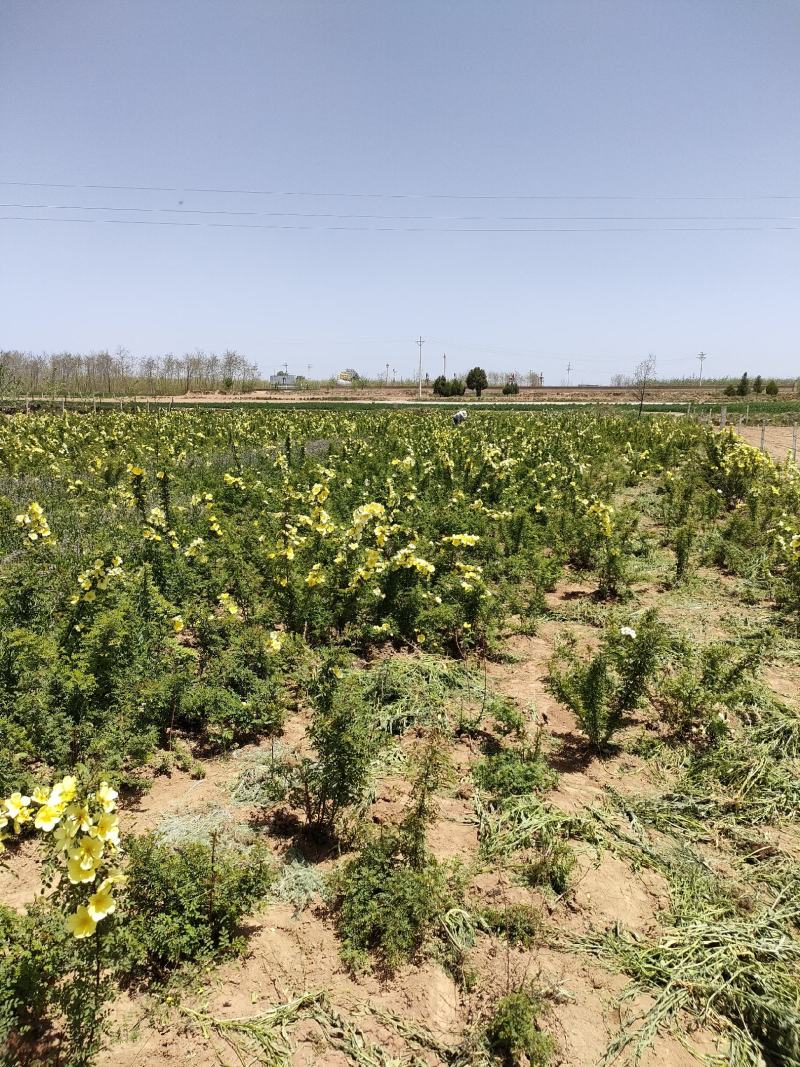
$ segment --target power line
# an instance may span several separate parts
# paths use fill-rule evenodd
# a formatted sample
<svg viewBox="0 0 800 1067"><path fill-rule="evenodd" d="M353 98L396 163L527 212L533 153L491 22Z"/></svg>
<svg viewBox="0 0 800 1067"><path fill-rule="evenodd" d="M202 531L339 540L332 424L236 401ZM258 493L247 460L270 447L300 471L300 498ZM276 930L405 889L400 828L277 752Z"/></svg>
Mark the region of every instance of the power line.
<svg viewBox="0 0 800 1067"><path fill-rule="evenodd" d="M180 228L212 228L320 232L331 231L354 232L463 233L616 233L643 232L647 233L704 232L745 232L792 231L799 230L800 226L787 225L765 226L666 226L536 227L414 227L392 226L350 226L346 225L318 226L295 224L278 224L127 219L41 218L21 216L0 216L0 221L15 221L41 223L103 225L154 226Z"/></svg>
<svg viewBox="0 0 800 1067"><path fill-rule="evenodd" d="M157 186L91 183L92 184L32 182L0 180L0 185L33 188L47 188L174 193L191 193L221 195L239 195L374 199L413 200L566 200L631 201L656 200L799 200L800 194L753 193L715 194L559 194L532 193L476 194L454 193L393 193L358 191L343 192L199 187L185 186Z"/></svg>
<svg viewBox="0 0 800 1067"><path fill-rule="evenodd" d="M773 216L757 215L643 215L639 216L579 215L556 216L552 215L403 215L270 211L251 211L224 209L209 209L67 204L0 203L0 209L40 210L45 211L118 212L132 213L245 217L329 219L377 221L451 221L455 222L484 221L597 221L618 222L633 221L637 222L652 221L674 222L693 221L800 221L800 215Z"/></svg>

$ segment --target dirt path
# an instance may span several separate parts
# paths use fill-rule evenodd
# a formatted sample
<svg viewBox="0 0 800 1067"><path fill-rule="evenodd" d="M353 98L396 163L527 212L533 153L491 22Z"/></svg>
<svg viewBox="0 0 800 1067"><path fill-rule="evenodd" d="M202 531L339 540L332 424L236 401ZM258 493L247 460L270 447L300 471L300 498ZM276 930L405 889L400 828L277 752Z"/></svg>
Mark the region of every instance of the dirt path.
<svg viewBox="0 0 800 1067"><path fill-rule="evenodd" d="M763 428L764 434L763 447L775 460L782 461L787 458L787 454L793 457L796 462L798 453L793 447L797 442L793 428L789 426L783 427L767 426ZM762 427L755 425L735 427L737 434L743 438L747 443L756 447L761 447L762 435Z"/></svg>

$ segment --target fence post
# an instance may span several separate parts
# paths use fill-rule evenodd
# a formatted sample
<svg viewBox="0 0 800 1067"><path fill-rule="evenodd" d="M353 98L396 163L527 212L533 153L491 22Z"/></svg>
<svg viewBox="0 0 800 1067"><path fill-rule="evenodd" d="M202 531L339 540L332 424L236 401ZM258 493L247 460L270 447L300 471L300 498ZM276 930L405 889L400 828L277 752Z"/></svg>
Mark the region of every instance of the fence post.
<svg viewBox="0 0 800 1067"><path fill-rule="evenodd" d="M760 442L760 449L763 453L765 450L765 425L762 421L761 427Z"/></svg>
<svg viewBox="0 0 800 1067"><path fill-rule="evenodd" d="M793 425L792 446L793 459L796 463L797 459L797 436L798 426L796 420Z"/></svg>
<svg viewBox="0 0 800 1067"><path fill-rule="evenodd" d="M727 420L727 409L725 405L722 405L720 411L720 428L725 427Z"/></svg>

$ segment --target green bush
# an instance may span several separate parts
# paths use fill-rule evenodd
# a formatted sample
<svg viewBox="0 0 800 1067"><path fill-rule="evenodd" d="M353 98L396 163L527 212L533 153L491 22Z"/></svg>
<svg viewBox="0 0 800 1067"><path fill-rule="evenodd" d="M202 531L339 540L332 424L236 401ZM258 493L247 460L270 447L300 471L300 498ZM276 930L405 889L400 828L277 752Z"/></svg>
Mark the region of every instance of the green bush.
<svg viewBox="0 0 800 1067"><path fill-rule="evenodd" d="M661 680L658 688L657 699L664 719L676 734L684 740L698 744L716 741L729 733L728 717L730 712L755 702L754 683L774 636L766 632L751 635L749 639L738 642L712 642L700 647L690 640L680 639L673 642L672 653L674 664Z"/></svg>
<svg viewBox="0 0 800 1067"><path fill-rule="evenodd" d="M340 680L333 670L323 670L317 685L314 714L308 735L316 753L316 759L303 759L295 768L290 796L294 803L305 808L307 824L320 831L332 832L340 813L363 800L372 775L372 764L385 740L372 709L365 699L363 680L355 673L348 673Z"/></svg>
<svg viewBox="0 0 800 1067"><path fill-rule="evenodd" d="M159 975L184 962L231 951L238 947L241 920L268 891L275 877L272 861L266 849L256 846L246 853L226 849L224 840L214 835L211 845L193 842L174 848L160 843L153 833L132 839L129 845L128 883L124 901L125 921L121 929L122 953L131 972Z"/></svg>
<svg viewBox="0 0 800 1067"><path fill-rule="evenodd" d="M493 1015L486 1028L486 1037L488 1046L493 1055L509 1067L515 1067L526 1061L531 1067L547 1067L553 1055L555 1047L552 1037L539 1029L540 1002L534 997L522 989L503 997L497 1004Z"/></svg>
<svg viewBox="0 0 800 1067"><path fill-rule="evenodd" d="M481 916L483 924L487 929L515 945L528 949L534 944L542 929L542 919L540 914L534 907L524 904L513 904L503 908L487 908L482 911Z"/></svg>
<svg viewBox="0 0 800 1067"><path fill-rule="evenodd" d="M90 1067L100 1049L107 1022L107 1006L114 993L114 927L102 938L79 942L67 932L62 912L41 898L22 915L0 905L0 1062L6 1067L27 1067L34 1063L57 1063L66 1067Z"/></svg>
<svg viewBox="0 0 800 1067"><path fill-rule="evenodd" d="M466 387L475 391L477 397L479 400L483 390L488 387L488 379L485 371L479 367L474 367L468 373L466 377Z"/></svg>
<svg viewBox="0 0 800 1067"><path fill-rule="evenodd" d="M591 743L598 751L607 748L614 735L623 724L625 715L637 706L645 693L647 685L654 675L665 645L665 629L658 621L655 609L650 609L637 623L637 627L626 626L606 631L599 650L588 660L576 663L577 647L574 639L568 639L559 646L551 664L550 685L555 695L574 712Z"/></svg>
<svg viewBox="0 0 800 1067"><path fill-rule="evenodd" d="M502 391L503 395L518 395L520 390L519 389L519 385L514 381L509 381L503 386Z"/></svg>
<svg viewBox="0 0 800 1067"><path fill-rule="evenodd" d="M364 968L373 953L386 971L393 971L400 965L415 958L441 930L441 922L446 912L460 902L464 889L451 870L428 856L418 868L409 863L402 834L387 833L369 843L334 876L332 883L337 931L342 942L342 955L347 964L354 969Z"/></svg>
<svg viewBox="0 0 800 1067"><path fill-rule="evenodd" d="M504 749L487 757L475 766L473 773L476 784L497 799L536 792L544 792L555 787L559 776L546 762L538 751L508 749Z"/></svg>

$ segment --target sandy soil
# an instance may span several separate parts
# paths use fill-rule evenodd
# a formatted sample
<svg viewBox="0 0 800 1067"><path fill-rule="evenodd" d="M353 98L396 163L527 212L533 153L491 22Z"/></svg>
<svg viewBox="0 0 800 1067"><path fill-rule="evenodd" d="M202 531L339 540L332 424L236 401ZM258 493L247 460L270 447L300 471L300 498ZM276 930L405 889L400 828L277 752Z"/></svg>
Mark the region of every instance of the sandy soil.
<svg viewBox="0 0 800 1067"><path fill-rule="evenodd" d="M764 448L775 460L784 461L789 456L796 461L800 452L800 429L796 436L791 426L784 427L764 426ZM762 435L762 427L757 425L735 426L736 432L749 444L756 447L761 447Z"/></svg>
<svg viewBox="0 0 800 1067"><path fill-rule="evenodd" d="M378 402L419 403L419 389L414 386L380 386L364 388L322 385L304 390L255 390L247 393L197 392L160 396L156 399L163 403L183 404L220 402L255 403L275 402L282 403L334 400L367 404ZM517 396L503 396L501 387L493 386L483 391L481 400L502 403L565 403L638 404L639 398L633 389L613 386L549 386L544 388L521 386ZM657 386L647 390L646 403L726 403L721 388ZM456 404L460 406L475 403L477 398L470 392L459 398L438 398L433 396L431 385L423 385L421 401L440 405ZM150 398L143 394L123 398L125 402L147 403ZM72 398L90 404L87 398ZM45 401L50 401L50 397L40 397Z"/></svg>

